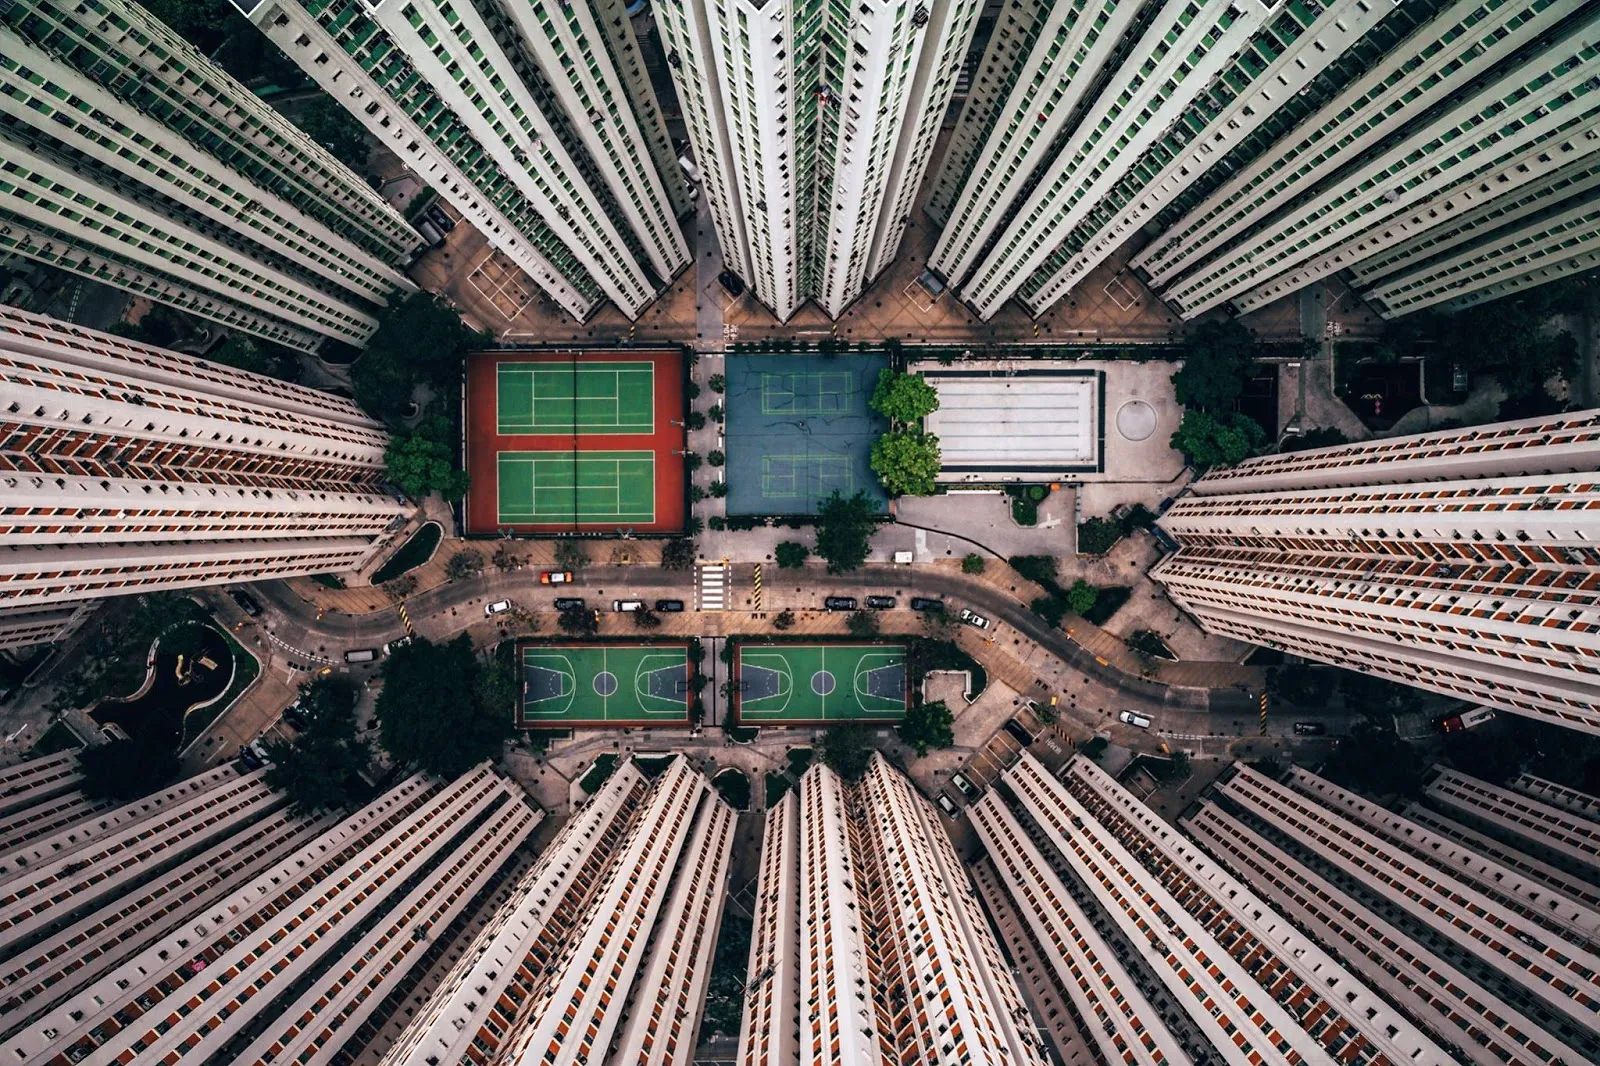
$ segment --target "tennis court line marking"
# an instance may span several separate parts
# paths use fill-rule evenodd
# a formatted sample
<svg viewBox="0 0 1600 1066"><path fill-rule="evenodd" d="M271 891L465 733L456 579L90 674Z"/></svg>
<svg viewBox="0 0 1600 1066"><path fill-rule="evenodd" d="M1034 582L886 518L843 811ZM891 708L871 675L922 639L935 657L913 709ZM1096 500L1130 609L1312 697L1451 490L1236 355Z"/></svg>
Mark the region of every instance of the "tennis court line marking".
<svg viewBox="0 0 1600 1066"><path fill-rule="evenodd" d="M503 452L497 452L496 505L500 524L555 522L601 523L616 522L655 522L655 453L650 451L614 452ZM648 463L645 483L649 490L651 508L648 512L622 509L622 463ZM528 512L507 510L504 500L508 472L514 474L519 464L528 466ZM539 468L540 464L560 467L571 466L571 476L542 487L561 496L561 505L555 512L540 507ZM586 468L604 469L606 463L611 464L610 484L582 484ZM580 498L587 493L591 501L598 492L603 503L607 492L615 502L608 509L578 506Z"/></svg>
<svg viewBox="0 0 1600 1066"><path fill-rule="evenodd" d="M557 433L588 429L594 429L618 433L654 433L655 368L652 362L613 362L584 365L502 363L496 365L496 404L497 430L500 435ZM571 379L571 389L545 398L556 403L571 403L572 418L546 424L538 418L539 384L540 377L553 378L557 376ZM647 378L649 422L622 421L621 410L624 377L641 377ZM524 378L529 392L527 419L507 417L500 404L502 394L508 381L521 386ZM579 419L577 407L581 400L610 401L616 413L611 417L594 420ZM612 391L610 396L583 395L577 378L600 378L611 374Z"/></svg>

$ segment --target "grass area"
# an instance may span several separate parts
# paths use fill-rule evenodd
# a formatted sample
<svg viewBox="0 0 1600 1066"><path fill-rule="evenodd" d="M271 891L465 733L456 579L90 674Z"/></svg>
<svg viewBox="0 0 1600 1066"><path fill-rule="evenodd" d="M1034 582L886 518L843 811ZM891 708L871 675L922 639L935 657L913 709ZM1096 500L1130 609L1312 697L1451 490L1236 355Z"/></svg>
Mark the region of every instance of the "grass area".
<svg viewBox="0 0 1600 1066"><path fill-rule="evenodd" d="M67 724L64 720L58 720L44 732L30 750L30 757L41 757L84 747L85 743Z"/></svg>
<svg viewBox="0 0 1600 1066"><path fill-rule="evenodd" d="M320 586L333 590L342 590L347 587L344 581L336 575L323 573L312 575L311 580Z"/></svg>
<svg viewBox="0 0 1600 1066"><path fill-rule="evenodd" d="M739 769L729 768L721 771L714 777L712 783L724 800L736 810L745 811L750 808L751 786L749 777Z"/></svg>
<svg viewBox="0 0 1600 1066"><path fill-rule="evenodd" d="M234 659L234 673L232 682L227 690L217 700L185 717L183 724L183 733L179 746L180 751L189 743L200 735L225 711L237 700L259 675L261 666L254 655L247 650L223 627L215 627L222 634Z"/></svg>
<svg viewBox="0 0 1600 1066"><path fill-rule="evenodd" d="M727 732L731 740L736 743L750 743L755 741L759 735L759 729L746 727L735 726L728 729Z"/></svg>
<svg viewBox="0 0 1600 1066"><path fill-rule="evenodd" d="M1124 586L1100 586L1094 606L1084 613L1085 620L1097 625L1104 625L1131 596L1131 588Z"/></svg>
<svg viewBox="0 0 1600 1066"><path fill-rule="evenodd" d="M787 757L789 772L798 777L804 774L809 767L814 757L814 750L809 747L795 747L788 750Z"/></svg>
<svg viewBox="0 0 1600 1066"><path fill-rule="evenodd" d="M616 769L620 758L614 754L608 753L597 756L589 771L579 780L580 787L587 793L592 795L600 789Z"/></svg>
<svg viewBox="0 0 1600 1066"><path fill-rule="evenodd" d="M765 789L765 806L770 808L777 804L793 785L790 779L785 775L769 771L764 775Z"/></svg>
<svg viewBox="0 0 1600 1066"><path fill-rule="evenodd" d="M436 522L430 521L421 526L391 558L374 574L372 580L374 584L382 584L428 562L442 539L442 527Z"/></svg>
<svg viewBox="0 0 1600 1066"><path fill-rule="evenodd" d="M639 770L648 778L653 779L658 776L670 766L676 756L670 754L659 756L648 756L636 755L634 761Z"/></svg>
<svg viewBox="0 0 1600 1066"><path fill-rule="evenodd" d="M738 907L728 906L723 909L722 921L717 934L715 952L702 1017L702 1037L717 1035L737 1037L740 1031L745 1000L745 978L752 936L752 921L740 913Z"/></svg>

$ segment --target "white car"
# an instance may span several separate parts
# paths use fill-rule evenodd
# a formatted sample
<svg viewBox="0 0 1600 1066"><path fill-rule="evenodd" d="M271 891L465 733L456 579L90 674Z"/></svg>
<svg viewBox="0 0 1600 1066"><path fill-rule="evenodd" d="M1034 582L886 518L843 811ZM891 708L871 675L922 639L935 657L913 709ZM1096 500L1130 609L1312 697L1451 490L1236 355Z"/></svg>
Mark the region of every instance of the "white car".
<svg viewBox="0 0 1600 1066"><path fill-rule="evenodd" d="M1139 728L1149 729L1152 723L1151 719L1146 716L1137 713L1130 710L1124 710L1119 713L1119 720L1124 723Z"/></svg>
<svg viewBox="0 0 1600 1066"><path fill-rule="evenodd" d="M510 610L512 606L512 602L508 599L491 602L485 606L485 617L491 617Z"/></svg>
<svg viewBox="0 0 1600 1066"><path fill-rule="evenodd" d="M975 627L979 629L988 629L990 626L990 621L986 618L969 609L962 609L959 616L961 622Z"/></svg>

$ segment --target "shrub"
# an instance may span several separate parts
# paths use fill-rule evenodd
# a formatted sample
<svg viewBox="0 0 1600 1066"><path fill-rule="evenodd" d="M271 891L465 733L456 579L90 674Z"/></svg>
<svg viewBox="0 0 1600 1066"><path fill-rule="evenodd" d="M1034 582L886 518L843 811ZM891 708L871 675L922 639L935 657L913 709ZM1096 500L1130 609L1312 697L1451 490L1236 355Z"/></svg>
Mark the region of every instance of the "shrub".
<svg viewBox="0 0 1600 1066"><path fill-rule="evenodd" d="M722 516L712 515L707 520L708 528L714 531L723 531L726 527L726 521Z"/></svg>
<svg viewBox="0 0 1600 1066"><path fill-rule="evenodd" d="M847 617L847 629L851 636L861 639L867 639L878 635L879 629L877 617L870 612L857 610Z"/></svg>
<svg viewBox="0 0 1600 1066"><path fill-rule="evenodd" d="M984 558L976 553L969 553L962 559L962 571L967 574L980 574L984 572L986 564Z"/></svg>
<svg viewBox="0 0 1600 1066"><path fill-rule="evenodd" d="M787 541L777 544L775 551L775 556L777 564L780 569L793 569L802 567L810 554L810 549L798 542Z"/></svg>
<svg viewBox="0 0 1600 1066"><path fill-rule="evenodd" d="M715 498L725 498L728 492L727 482L719 480L712 482L709 491L711 496Z"/></svg>
<svg viewBox="0 0 1600 1066"><path fill-rule="evenodd" d="M779 630L786 630L790 628L795 624L796 616L792 610L786 608L775 616L773 620L773 627Z"/></svg>
<svg viewBox="0 0 1600 1066"><path fill-rule="evenodd" d="M1047 494L1047 490L1044 486L1038 485L1032 485L1027 487L1027 498L1035 503L1043 501Z"/></svg>
<svg viewBox="0 0 1600 1066"><path fill-rule="evenodd" d="M692 473L700 467L703 460L697 453L691 452L686 452L683 457L683 463L686 473Z"/></svg>
<svg viewBox="0 0 1600 1066"><path fill-rule="evenodd" d="M1098 598L1098 589L1079 578L1067 592L1067 603L1073 613L1083 616L1093 609Z"/></svg>
<svg viewBox="0 0 1600 1066"><path fill-rule="evenodd" d="M704 428L707 422L706 415L698 411L690 411L686 418L686 427L690 430L699 430Z"/></svg>
<svg viewBox="0 0 1600 1066"><path fill-rule="evenodd" d="M713 450L707 454L707 462L714 467L720 467L724 465L726 460L725 454L719 450Z"/></svg>
<svg viewBox="0 0 1600 1066"><path fill-rule="evenodd" d="M726 384L725 376L721 374L714 374L709 377L707 384L709 388L714 392L719 394L724 392Z"/></svg>
<svg viewBox="0 0 1600 1066"><path fill-rule="evenodd" d="M719 404L714 404L708 410L707 414L713 421L722 422L724 415L724 408Z"/></svg>
<svg viewBox="0 0 1600 1066"><path fill-rule="evenodd" d="M1036 503L1024 497L1012 497L1012 515L1015 522L1020 525L1030 527L1036 525L1038 516Z"/></svg>
<svg viewBox="0 0 1600 1066"><path fill-rule="evenodd" d="M1077 550L1079 554L1092 555L1104 554L1111 549L1122 536L1122 532L1118 524L1106 518L1091 518L1079 524Z"/></svg>

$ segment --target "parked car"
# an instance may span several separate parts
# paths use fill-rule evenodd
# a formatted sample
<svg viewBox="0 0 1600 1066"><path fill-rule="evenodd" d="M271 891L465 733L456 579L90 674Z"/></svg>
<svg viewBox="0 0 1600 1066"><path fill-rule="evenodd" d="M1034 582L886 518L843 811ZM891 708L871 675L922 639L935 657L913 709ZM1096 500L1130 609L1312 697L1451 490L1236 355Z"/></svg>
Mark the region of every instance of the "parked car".
<svg viewBox="0 0 1600 1066"><path fill-rule="evenodd" d="M655 601L655 610L659 612L668 613L675 613L684 611L685 607L684 601L676 599L659 599Z"/></svg>
<svg viewBox="0 0 1600 1066"><path fill-rule="evenodd" d="M1295 735L1309 736L1324 735L1327 731L1326 724L1319 722L1295 722L1292 727Z"/></svg>
<svg viewBox="0 0 1600 1066"><path fill-rule="evenodd" d="M409 645L416 639L412 636L406 636L382 645L381 651L384 656L391 655L394 651Z"/></svg>
<svg viewBox="0 0 1600 1066"><path fill-rule="evenodd" d="M944 601L935 598L919 597L911 597L909 605L912 610L926 612L942 612L945 608Z"/></svg>
<svg viewBox="0 0 1600 1066"><path fill-rule="evenodd" d="M1140 728L1149 728L1151 725L1151 719L1143 715L1127 710L1119 712L1119 719L1124 723Z"/></svg>
<svg viewBox="0 0 1600 1066"><path fill-rule="evenodd" d="M959 616L961 622L975 627L979 629L986 629L990 628L990 621L985 617L969 609L962 609Z"/></svg>
<svg viewBox="0 0 1600 1066"><path fill-rule="evenodd" d="M646 610L646 606L644 602L639 600L615 600L613 603L613 611L627 613L636 612Z"/></svg>
<svg viewBox="0 0 1600 1066"><path fill-rule="evenodd" d="M486 617L491 617L509 611L512 606L512 601L507 599L491 602L485 606L485 613Z"/></svg>
<svg viewBox="0 0 1600 1066"><path fill-rule="evenodd" d="M873 595L865 597L865 604L867 608L875 610L881 610L892 609L897 606L897 600L895 597L880 595Z"/></svg>
<svg viewBox="0 0 1600 1066"><path fill-rule="evenodd" d="M948 795L941 791L936 797L936 801L941 809L950 817L955 818L958 813L958 808Z"/></svg>
<svg viewBox="0 0 1600 1066"><path fill-rule="evenodd" d="M586 602L583 598L573 597L557 597L553 602L554 608L559 611L574 610L583 610L586 606Z"/></svg>
<svg viewBox="0 0 1600 1066"><path fill-rule="evenodd" d="M241 590L229 590L228 594L242 610L252 617L258 617L262 615L263 611L259 603L247 593Z"/></svg>
<svg viewBox="0 0 1600 1066"><path fill-rule="evenodd" d="M857 609L857 601L854 597L832 596L827 596L824 601L825 609L831 611L853 611Z"/></svg>
<svg viewBox="0 0 1600 1066"><path fill-rule="evenodd" d="M541 574L540 580L542 585L552 585L567 584L572 582L574 578L572 572L562 571L546 571Z"/></svg>
<svg viewBox="0 0 1600 1066"><path fill-rule="evenodd" d="M975 797L978 793L977 789L961 772L957 772L951 775L951 781L966 797Z"/></svg>
<svg viewBox="0 0 1600 1066"><path fill-rule="evenodd" d="M351 664L373 662L377 657L377 650L369 649L354 649L344 652L344 660Z"/></svg>

